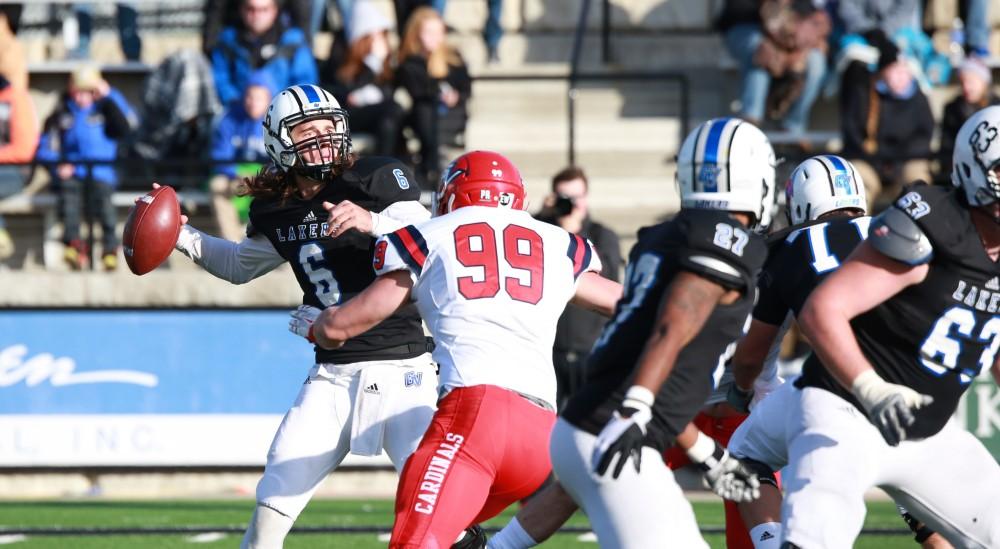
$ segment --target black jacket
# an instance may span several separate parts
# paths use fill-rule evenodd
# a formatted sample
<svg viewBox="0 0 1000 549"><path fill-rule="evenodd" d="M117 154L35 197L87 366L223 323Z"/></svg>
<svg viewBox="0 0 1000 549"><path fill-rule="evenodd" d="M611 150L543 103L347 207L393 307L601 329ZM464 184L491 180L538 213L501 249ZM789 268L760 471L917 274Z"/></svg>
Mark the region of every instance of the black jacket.
<svg viewBox="0 0 1000 549"><path fill-rule="evenodd" d="M857 71L858 78L850 83L846 72L842 100L841 118L843 141L842 155L848 158L858 158L876 162L897 163L912 159L931 158L930 143L936 125L927 98L919 89L909 98L903 99L872 91L876 76ZM873 96L878 103L878 115L875 127L876 150L871 154L864 149L864 142L868 135L869 115Z"/></svg>

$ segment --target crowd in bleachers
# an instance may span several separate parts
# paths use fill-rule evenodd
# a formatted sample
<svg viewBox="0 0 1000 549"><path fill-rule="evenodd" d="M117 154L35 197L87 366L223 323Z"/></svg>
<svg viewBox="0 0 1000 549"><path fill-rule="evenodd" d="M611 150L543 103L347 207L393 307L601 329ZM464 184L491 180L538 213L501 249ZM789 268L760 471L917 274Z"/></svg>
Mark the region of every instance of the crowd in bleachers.
<svg viewBox="0 0 1000 549"><path fill-rule="evenodd" d="M397 0L395 24L369 0L209 0L204 8L203 51L178 51L157 65L146 82L140 104L131 106L103 77L95 64L83 60L72 73L55 112L46 116L40 136L27 87L27 69L15 35L21 9L15 5L0 6L0 74L5 78L0 94L16 114L3 117L5 147L0 147L0 163L35 163L51 172L51 188L58 196L58 213L63 225L64 260L72 270L86 269L91 254L80 235L80 220L86 208L102 226L101 264L109 271L117 267L116 213L110 199L122 170L140 169L146 174L199 181L209 190L222 235L239 240L248 204L237 192L242 178L256 173L267 160L260 128L270 100L279 91L294 84L319 83L332 92L350 115L352 132L370 135L368 152L410 160L423 187L433 186L441 171L440 145L462 146L467 114L466 104L471 94L471 81L462 57L447 41L447 29L442 18L443 0ZM122 50L129 61L139 59L141 43L136 32L135 9L124 4L116 5ZM340 20L327 60L316 60L312 41L334 6ZM79 41L66 51L68 59L88 59L90 9L77 7L72 12L79 21ZM489 59L497 59L500 0L487 0L489 16L485 33ZM9 173L0 170L0 199L17 192L25 179L20 166ZM0 262L12 254L14 245L0 218ZM139 168L111 165L115 160L137 159ZM58 21L62 16L54 6L50 17ZM406 91L401 105L398 90ZM150 174L149 165L162 167Z"/></svg>
<svg viewBox="0 0 1000 549"><path fill-rule="evenodd" d="M825 88L838 94L843 156L853 161L865 181L870 204L877 206L896 194L903 183L917 179L947 181L954 136L968 115L997 100L991 90L989 6L988 0L956 0L963 19L955 20L949 52L938 52L922 26L925 3L920 0L726 0L717 22L730 54L739 62L742 78L736 114L766 128L772 124L794 136L802 136L800 147L807 153L814 146L805 138L812 106ZM936 125L927 96L931 86L948 83L956 70L963 91L947 108L940 126L940 146L937 156L930 149ZM931 170L934 158L941 159L934 175Z"/></svg>
<svg viewBox="0 0 1000 549"><path fill-rule="evenodd" d="M79 62L54 113L36 113L29 96L26 57L16 38L20 9L11 3L0 6L0 163L16 164L36 161L51 174L51 188L57 195L67 265L82 270L91 254L80 237L79 220L86 209L107 229L118 221L110 197L123 170L140 170L144 182L154 177L204 186L210 197L223 236L240 238L248 202L237 195L242 178L257 172L266 158L259 129L271 96L294 83L318 83L333 93L349 114L351 128L368 152L408 159L425 189L433 185L442 170L442 146L463 147L472 85L463 55L448 43L448 29L441 15L446 0L393 0L395 22L368 0L206 0L201 51L179 50L153 68L138 104L130 105L88 61ZM742 78L734 112L766 129L785 132L807 153L816 145L808 139L812 106L823 93L838 97L841 153L861 170L872 205L894 195L901 183L917 178L948 181L948 161L957 129L972 112L999 100L992 90L988 0L954 0L960 7L949 50L938 51L921 25L927 0L720 0L716 23L728 51L738 63ZM78 39L66 53L70 59L88 59L91 12L83 6L51 8L53 22L75 17ZM142 46L134 7L116 3L116 24L125 59L139 60ZM488 14L483 33L489 60L498 58L501 0L484 0ZM961 90L936 123L927 96L933 85L958 81ZM25 167L0 166L0 200L19 191L25 180ZM99 259L106 270L116 268L117 246L113 230L106 230ZM334 37L326 57L315 58L314 38L327 25ZM0 263L12 254L14 246L0 216Z"/></svg>

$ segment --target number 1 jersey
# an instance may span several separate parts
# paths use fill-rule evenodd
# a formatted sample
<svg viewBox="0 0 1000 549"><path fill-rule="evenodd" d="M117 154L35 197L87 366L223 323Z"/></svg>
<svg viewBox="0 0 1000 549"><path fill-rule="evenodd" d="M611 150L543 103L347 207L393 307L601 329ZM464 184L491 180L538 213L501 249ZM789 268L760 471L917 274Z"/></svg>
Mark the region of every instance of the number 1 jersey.
<svg viewBox="0 0 1000 549"><path fill-rule="evenodd" d="M328 214L321 204L325 201L335 203L348 200L369 211L381 212L395 202L419 200L419 191L407 167L393 159L371 157L360 160L350 169L327 185L309 201L294 196L285 199L255 200L251 203L248 234L262 233L290 265L303 292L303 303L319 308L342 303L365 289L374 279L371 263L375 237L356 230L350 230L336 238L325 236ZM365 361L411 358L427 352L427 344L417 311L408 306L365 333L348 341L343 347L333 350L316 349L316 363L349 363Z"/></svg>
<svg viewBox="0 0 1000 549"><path fill-rule="evenodd" d="M556 226L533 219L527 212L500 208L468 206L416 226L409 226L381 238L376 245L374 266L378 274L407 269L414 282L412 297L435 339L434 359L440 364L440 384L443 389L487 384L499 386L543 400L553 407L557 390L551 353L558 319L575 292L578 279L585 271L601 272L601 261L589 242Z"/></svg>

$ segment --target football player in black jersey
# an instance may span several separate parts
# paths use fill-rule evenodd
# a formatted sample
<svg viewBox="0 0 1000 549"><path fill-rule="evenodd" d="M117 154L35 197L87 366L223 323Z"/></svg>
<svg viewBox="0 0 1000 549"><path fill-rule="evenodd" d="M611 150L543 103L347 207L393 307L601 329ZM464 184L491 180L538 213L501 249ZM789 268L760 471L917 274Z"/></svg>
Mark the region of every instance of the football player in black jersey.
<svg viewBox="0 0 1000 549"><path fill-rule="evenodd" d="M784 547L850 547L861 528L865 516L864 491L878 485L919 519L959 547L1000 547L1000 467L978 439L950 421L962 395L982 369L997 369L996 354L1000 341L998 262L1000 245L1000 107L989 107L973 115L958 132L952 166L953 189L917 184L904 190L892 206L872 221L870 235L841 267L812 293L798 318L816 353L806 361L785 417L789 465L783 478L786 495L782 510Z"/></svg>
<svg viewBox="0 0 1000 549"><path fill-rule="evenodd" d="M748 334L738 343L732 362L732 381L726 385L728 401L737 410L753 412L736 430L726 445L733 455L752 462L761 477L761 497L752 502L738 504L750 535L749 540L756 549L777 549L781 542L780 514L781 496L774 474L787 464L787 450L784 445L783 432L787 393L795 388L783 384L777 372L777 356L782 337L814 288L846 259L857 245L867 237L870 219L866 214L865 186L860 176L849 162L837 156L825 155L807 159L794 169L785 187L786 206L789 228L769 237L769 254L758 281L759 295Z"/></svg>
<svg viewBox="0 0 1000 549"><path fill-rule="evenodd" d="M655 547L668 539L679 547L705 547L691 508L659 455L676 440L704 470L713 489L733 499L754 498L757 480L742 464L694 428L685 428L705 401L732 345L743 333L755 295L755 279L767 253L762 238L751 229L768 224L774 199L774 153L764 134L750 124L736 119L713 119L701 125L684 141L677 161L682 210L673 220L641 230L626 275L626 291L588 361L588 381L567 405L552 434L553 469L565 491L585 510L603 547Z"/></svg>
<svg viewBox="0 0 1000 549"><path fill-rule="evenodd" d="M185 224L175 247L214 275L240 285L289 262L303 293L302 306L295 314L301 318L318 314L322 308L348 300L375 280L371 265L375 237L429 218L429 212L418 202L419 190L407 166L388 158L354 159L346 115L329 92L311 84L286 88L273 99L264 122L264 142L273 165L247 183L252 200L247 238L238 243L212 237ZM320 483L348 454L378 455L384 448L398 471L417 446L436 408L436 373L418 315L411 306L334 352L316 348L316 362L297 398L280 425L268 454L264 474L256 489L257 506L243 541L243 547L280 547L291 526Z"/></svg>

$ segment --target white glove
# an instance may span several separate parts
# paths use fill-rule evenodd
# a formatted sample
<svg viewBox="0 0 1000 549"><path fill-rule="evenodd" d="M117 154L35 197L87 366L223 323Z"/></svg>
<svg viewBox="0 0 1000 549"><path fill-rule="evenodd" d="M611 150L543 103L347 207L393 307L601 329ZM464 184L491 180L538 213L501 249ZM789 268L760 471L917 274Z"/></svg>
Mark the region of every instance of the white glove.
<svg viewBox="0 0 1000 549"><path fill-rule="evenodd" d="M915 420L913 411L933 402L933 397L919 393L908 387L887 382L873 370L867 370L855 378L851 391L868 413L869 419L878 429L882 436L890 446L896 446L902 441L907 439L907 430Z"/></svg>
<svg viewBox="0 0 1000 549"><path fill-rule="evenodd" d="M653 393L644 387L635 385L631 387L626 394L620 408L614 412L612 417L599 434L595 443L591 459L592 467L598 475L603 476L607 471L613 459L618 456L617 462L611 477L617 480L628 458L633 457L636 472L640 472L641 454L644 439L647 431L646 426L652 418L651 409L654 399Z"/></svg>
<svg viewBox="0 0 1000 549"><path fill-rule="evenodd" d="M711 490L721 497L738 503L753 501L760 497L759 480L754 472L715 441L703 433L699 433L698 438L693 446L687 450L688 457L702 470L705 480Z"/></svg>
<svg viewBox="0 0 1000 549"><path fill-rule="evenodd" d="M322 313L321 309L307 305L300 305L298 308L290 313L291 318L289 322L289 331L298 335L306 339L312 343L316 342L312 331L313 325L317 318Z"/></svg>

